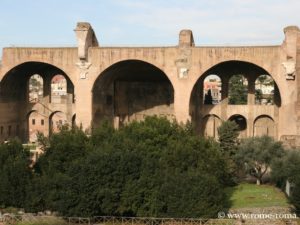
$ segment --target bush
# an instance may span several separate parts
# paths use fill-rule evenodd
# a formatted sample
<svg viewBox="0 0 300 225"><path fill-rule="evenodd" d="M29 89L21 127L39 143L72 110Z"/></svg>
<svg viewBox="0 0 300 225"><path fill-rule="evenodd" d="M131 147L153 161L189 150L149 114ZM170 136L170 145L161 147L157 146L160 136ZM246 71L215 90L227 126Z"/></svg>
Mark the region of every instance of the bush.
<svg viewBox="0 0 300 225"><path fill-rule="evenodd" d="M5 144L0 145L0 203L1 207L7 207L11 206L19 208L23 206L26 199L27 192L26 188L27 188L31 181L31 173L30 166L31 162L29 159L29 150L23 148L22 144L17 140L13 140Z"/></svg>
<svg viewBox="0 0 300 225"><path fill-rule="evenodd" d="M280 158L284 156L284 150L281 142L276 141L268 136L262 136L260 137L254 137L243 139L239 147L239 149L235 157L240 166L245 169L246 172L257 180L257 184L260 185L263 177L270 168L273 161Z"/></svg>
<svg viewBox="0 0 300 225"><path fill-rule="evenodd" d="M288 150L290 151L286 151L285 156L273 162L271 169L272 169L271 176L273 180L280 188L284 189L287 180L291 183L292 183L294 187L291 194L290 198L291 202L295 206L299 213L300 213L300 177L299 173L300 169L300 151L298 150Z"/></svg>
<svg viewBox="0 0 300 225"><path fill-rule="evenodd" d="M236 184L239 178L239 173L237 165L234 159L237 152L238 146L239 127L238 126L234 121L224 121L218 129L218 134L219 136L218 140L220 145L220 149L223 157L226 161L228 166L229 175L226 179L226 183L229 185L233 185Z"/></svg>
<svg viewBox="0 0 300 225"><path fill-rule="evenodd" d="M48 210L57 211L66 216L98 216L102 215L121 216L189 217L216 217L217 212L227 207L227 203L224 191L226 177L228 177L227 166L222 156L218 145L214 141L202 139L196 136L189 125L181 126L175 122L171 123L166 118L148 117L144 121L132 123L118 130L114 130L109 124L105 123L98 129L94 131L89 139L83 132L77 129L64 129L58 134L54 134L49 141L43 141L50 144L45 149L45 154L38 161L34 169L35 173L32 184L28 188L31 194L27 201L26 208L32 211Z"/></svg>

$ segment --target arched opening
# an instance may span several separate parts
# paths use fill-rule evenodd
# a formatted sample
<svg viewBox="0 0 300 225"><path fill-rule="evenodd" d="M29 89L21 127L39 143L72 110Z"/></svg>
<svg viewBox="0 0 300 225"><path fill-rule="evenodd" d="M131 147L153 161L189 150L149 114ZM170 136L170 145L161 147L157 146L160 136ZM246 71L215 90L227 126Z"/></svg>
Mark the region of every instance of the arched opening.
<svg viewBox="0 0 300 225"><path fill-rule="evenodd" d="M234 75L230 77L229 83L228 96L228 104L233 105L245 105L247 104L248 90L248 82L246 78L241 74L237 74L239 75Z"/></svg>
<svg viewBox="0 0 300 225"><path fill-rule="evenodd" d="M31 143L36 143L37 141L37 134L40 133L44 134L45 136L49 134L48 133L47 127L45 123L47 119L47 117L37 111L31 111L30 113L29 111L27 118L28 140Z"/></svg>
<svg viewBox="0 0 300 225"><path fill-rule="evenodd" d="M270 117L266 115L261 115L255 119L253 129L254 127L253 135L256 136L261 136L266 135L271 137L276 138L276 125L273 119Z"/></svg>
<svg viewBox="0 0 300 225"><path fill-rule="evenodd" d="M221 126L222 121L221 120L218 116L214 115L208 115L203 118L203 126L204 136L207 137L212 137L216 139L218 138L218 127Z"/></svg>
<svg viewBox="0 0 300 225"><path fill-rule="evenodd" d="M220 77L216 75L209 75L204 79L203 86L203 97L204 95L203 103L206 105L214 105L220 103L222 98L221 92L222 90L222 83Z"/></svg>
<svg viewBox="0 0 300 225"><path fill-rule="evenodd" d="M216 115L220 118L224 119L233 114L246 114L252 110L256 110L256 108L250 106L255 105L255 80L262 74L271 76L265 69L255 64L249 62L232 60L219 63L206 70L199 78L193 87L190 98L189 112L196 131L200 134L205 134L202 121L204 116L212 114ZM211 98L205 101L205 94L207 94L208 89L205 85L210 75L218 76L221 80L220 85L221 92L219 104L204 104L211 102ZM268 107L259 107L259 114L263 113L267 114L271 111L275 112L274 114L278 115L278 107L280 107L280 93L275 82L274 83L274 103L275 110ZM258 112L253 112L257 115Z"/></svg>
<svg viewBox="0 0 300 225"><path fill-rule="evenodd" d="M43 97L44 90L44 84L42 76L41 76L38 74L33 74L29 79L28 86L28 90L29 94L28 95L30 104L31 103L36 103L42 101Z"/></svg>
<svg viewBox="0 0 300 225"><path fill-rule="evenodd" d="M234 121L238 126L240 135L239 133L239 136L240 138L244 138L247 137L247 122L245 117L241 115L234 115L229 118L230 121Z"/></svg>
<svg viewBox="0 0 300 225"><path fill-rule="evenodd" d="M66 78L62 75L56 75L52 78L51 83L51 103L63 103L61 104L67 103L68 96L67 89L67 82ZM71 92L70 94L72 94Z"/></svg>
<svg viewBox="0 0 300 225"><path fill-rule="evenodd" d="M32 62L23 63L13 68L8 72L6 74L1 81L0 86L0 106L3 110L0 113L0 124L7 124L7 120L11 122L11 133L14 133L15 129L18 136L23 142L27 142L29 140L28 121L28 112L33 110L42 113L47 118L49 118L50 114L58 109L66 113L70 117L74 114L72 104L57 105L48 104L51 103L51 81L54 76L58 74L63 75L66 80L67 86L67 93L73 96L74 92L74 86L65 72L56 66L47 63L39 62ZM48 133L49 129L47 119L45 121ZM4 141L2 137L0 134L1 141ZM72 103L72 101L68 102ZM18 126L18 128L14 128Z"/></svg>
<svg viewBox="0 0 300 225"><path fill-rule="evenodd" d="M260 105L273 105L274 103L275 84L275 83L271 76L267 75L261 75L259 76L258 76L255 82L255 104Z"/></svg>
<svg viewBox="0 0 300 225"><path fill-rule="evenodd" d="M56 133L57 133L61 130L62 126L67 124L67 119L66 114L60 111L55 111L57 112L52 113L49 118L49 134Z"/></svg>
<svg viewBox="0 0 300 225"><path fill-rule="evenodd" d="M134 120L141 120L148 115L155 115L173 118L174 110L174 93L173 86L164 72L153 65L143 61L135 60L125 60L117 63L111 66L101 73L95 82L93 88L93 127L97 127L103 120L109 120L117 127L122 126L127 123Z"/></svg>

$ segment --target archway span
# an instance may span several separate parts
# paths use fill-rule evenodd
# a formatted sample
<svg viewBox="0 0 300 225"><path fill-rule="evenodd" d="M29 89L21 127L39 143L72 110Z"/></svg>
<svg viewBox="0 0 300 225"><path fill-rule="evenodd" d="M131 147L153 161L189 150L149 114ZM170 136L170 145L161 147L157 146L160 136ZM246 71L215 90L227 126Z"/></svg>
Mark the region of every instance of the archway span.
<svg viewBox="0 0 300 225"><path fill-rule="evenodd" d="M200 75L198 79L194 85L191 93L189 105L189 112L193 123L197 130L201 130L201 120L203 117L203 115L212 114L222 115L223 120L224 119L233 112L241 113L245 111L251 112L250 106L255 105L255 80L261 75L268 75L272 77L272 75L268 73L268 71L258 65L254 64L250 62L234 60L230 60L221 62L213 66ZM204 97L203 90L205 78L206 78L210 75L216 75L220 77L221 81L221 99L220 103L216 105L214 104L208 105L204 104ZM230 78L236 75L244 76L247 82L237 82L243 84L245 91L246 96L244 96L242 105L239 103L229 106L229 94ZM274 99L275 105L269 107L277 107L277 108L281 106L281 101L280 92L276 83L276 79L274 83ZM264 110L269 110L266 108L261 108L261 113Z"/></svg>
<svg viewBox="0 0 300 225"><path fill-rule="evenodd" d="M169 117L173 117L174 111L174 90L172 85L166 74L161 70L152 64L138 60L126 60L114 64L109 67L100 74L94 83L92 91L93 95L93 127L97 127L104 119L108 120L114 123L115 127L121 126L133 120L141 120L147 115L163 115Z"/></svg>
<svg viewBox="0 0 300 225"><path fill-rule="evenodd" d="M49 92L50 82L53 76L57 74L63 75L66 79L70 87L69 92L74 91L74 86L71 80L67 74L61 69L50 64L45 63L41 62L31 61L30 62L26 62L19 65L13 68L7 72L3 78L0 83L0 101L20 101L25 100L27 90L28 82L30 77L35 74L39 74L42 78L44 82L44 97L50 94Z"/></svg>
<svg viewBox="0 0 300 225"><path fill-rule="evenodd" d="M52 105L50 104L51 86L51 78L57 74L64 76L68 84L68 88L67 92L72 96L74 95L74 86L69 77L63 70L53 65L46 63L35 61L29 61L18 65L7 72L4 76L0 83L0 107L4 109L0 112L0 123L3 123L8 120L16 127L20 128L21 132L18 132L18 137L25 142L29 140L28 129L28 122L27 113L33 109L43 113L47 117L53 110L57 108L67 112L72 106L72 101L68 104ZM28 101L30 88L30 77L31 77L37 73L43 81L42 87L43 93L34 101ZM48 122L45 121L46 125L48 132Z"/></svg>

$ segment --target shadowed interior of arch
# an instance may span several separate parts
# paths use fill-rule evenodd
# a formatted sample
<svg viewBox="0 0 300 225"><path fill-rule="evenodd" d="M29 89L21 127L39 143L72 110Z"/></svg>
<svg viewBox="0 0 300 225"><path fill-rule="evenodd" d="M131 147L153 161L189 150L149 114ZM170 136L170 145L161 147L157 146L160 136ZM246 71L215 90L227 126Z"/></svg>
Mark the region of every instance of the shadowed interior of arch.
<svg viewBox="0 0 300 225"><path fill-rule="evenodd" d="M38 131L48 135L49 133L49 116L59 108L64 114L71 114L66 118L71 118L73 114L72 110L74 91L74 85L64 71L50 64L38 62L26 62L15 67L8 72L3 78L0 84L0 105L8 103L10 107L6 107L2 110L5 115L5 118L0 119L0 125L5 128L5 124L2 125L4 119L10 121L9 127L11 127L9 134L4 132L2 135L2 139L6 139L18 136L22 141L26 142L34 139L35 133ZM58 74L65 82L65 101L61 101L51 102L51 92L53 95L53 78Z"/></svg>
<svg viewBox="0 0 300 225"><path fill-rule="evenodd" d="M137 60L125 60L111 66L101 73L95 82L93 89L93 127L97 127L101 122L101 121L108 120L114 123L115 127L118 127L123 125L130 121L143 119L145 116L150 115L166 116L168 118L173 118L174 114L174 92L173 87L166 74L158 68L149 63Z"/></svg>

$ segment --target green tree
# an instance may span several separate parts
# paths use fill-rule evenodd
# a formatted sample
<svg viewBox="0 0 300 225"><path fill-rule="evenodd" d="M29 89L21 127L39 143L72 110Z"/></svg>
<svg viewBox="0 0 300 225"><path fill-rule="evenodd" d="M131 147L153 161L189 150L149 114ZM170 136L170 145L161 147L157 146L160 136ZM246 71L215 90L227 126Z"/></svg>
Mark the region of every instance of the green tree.
<svg viewBox="0 0 300 225"><path fill-rule="evenodd" d="M263 97L262 90L260 89L256 89L255 92L255 98L257 103L261 104Z"/></svg>
<svg viewBox="0 0 300 225"><path fill-rule="evenodd" d="M269 94L271 95L265 96L263 95L262 91L264 88L272 86L274 90L275 83L273 79L268 75L260 75L257 79L255 83L256 86L255 95L256 102L261 104L263 99L264 99L268 102L266 103L273 103L274 95L275 94Z"/></svg>
<svg viewBox="0 0 300 225"><path fill-rule="evenodd" d="M247 103L247 86L246 81L243 75L235 75L231 77L229 83L229 104L238 105L248 104Z"/></svg>
<svg viewBox="0 0 300 225"><path fill-rule="evenodd" d="M34 184L30 188L37 193L31 202L31 208L36 210L47 209L58 211L63 215L74 216L95 216L99 215L128 216L147 216L170 217L180 216L185 217L216 216L217 212L227 207L226 196L224 192L225 184L225 177L228 177L226 163L221 154L218 145L211 140L205 140L198 137L192 130L190 125L180 125L175 122L170 122L166 118L148 117L142 122L133 122L128 125L117 130L113 129L108 123L104 123L99 129L94 130L89 139L80 131L62 130L60 134L55 134L50 138L49 145L46 149L44 156L39 159L35 168L36 174Z"/></svg>
<svg viewBox="0 0 300 225"><path fill-rule="evenodd" d="M222 123L220 127L218 127L218 136L219 136L218 140L220 144L221 152L222 150L223 154L229 157L231 157L235 155L237 149L237 145L239 133L239 128L237 124L233 121L228 121L230 120L222 122Z"/></svg>
<svg viewBox="0 0 300 225"><path fill-rule="evenodd" d="M262 136L260 137L254 137L243 139L240 145L237 153L235 158L239 165L243 167L248 174L256 178L258 186L262 183L262 179L265 174L269 169L272 162L277 159L284 155L284 150L281 142L275 141L271 137L267 136Z"/></svg>
<svg viewBox="0 0 300 225"><path fill-rule="evenodd" d="M218 140L220 145L220 149L223 157L226 161L227 162L228 170L230 175L227 179L229 184L233 182L232 178L233 179L237 178L238 169L234 159L237 151L238 145L239 128L237 124L233 121L223 121L220 127L218 127Z"/></svg>
<svg viewBox="0 0 300 225"><path fill-rule="evenodd" d="M72 183L72 178L67 173L74 163L83 159L86 155L86 145L88 138L84 132L77 128L70 129L66 126L63 126L60 132L51 135L48 141L46 138L41 138L46 146L44 146L44 153L37 161L34 167L35 175L33 181L29 187L31 192L27 203L26 208L33 210L45 210L47 209L59 211L63 211L65 204L65 196L68 195L70 186Z"/></svg>
<svg viewBox="0 0 300 225"><path fill-rule="evenodd" d="M278 186L283 189L284 189L287 180L288 181L295 187L292 190L290 198L292 203L294 204L300 214L300 173L299 175L300 167L300 151L298 150L290 150L285 152L285 156L278 159L274 161L273 162L271 166L271 176L272 180L276 182L277 186Z"/></svg>
<svg viewBox="0 0 300 225"><path fill-rule="evenodd" d="M31 181L31 177L30 163L31 165L29 150L23 148L22 144L16 140L12 140L7 143L0 145L0 205L6 207L12 206L13 207L22 207L26 199L27 191L27 187Z"/></svg>

